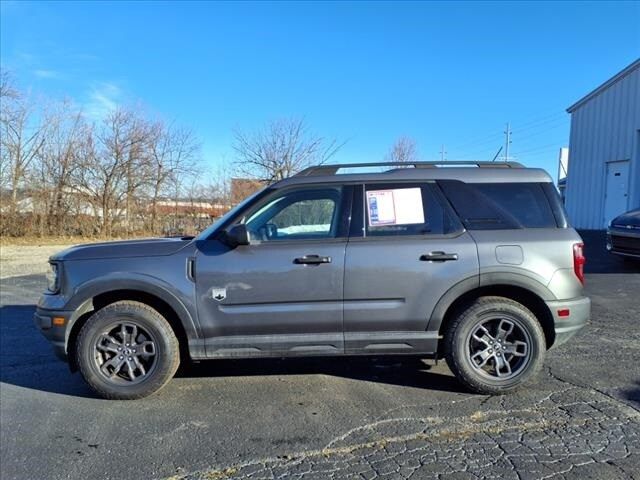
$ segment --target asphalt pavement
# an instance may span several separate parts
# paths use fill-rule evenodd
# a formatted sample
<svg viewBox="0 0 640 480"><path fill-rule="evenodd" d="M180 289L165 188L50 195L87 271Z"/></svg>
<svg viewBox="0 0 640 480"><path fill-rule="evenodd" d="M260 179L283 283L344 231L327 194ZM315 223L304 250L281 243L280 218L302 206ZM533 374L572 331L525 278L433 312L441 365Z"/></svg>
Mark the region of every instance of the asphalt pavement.
<svg viewBox="0 0 640 480"><path fill-rule="evenodd" d="M200 479L246 478L349 478L370 479L405 478L513 478L640 479L640 266L624 262L601 251L602 235L595 234L586 236L589 262L586 284L594 305L590 325L568 344L549 352L543 373L531 385L512 395L492 397L470 394L457 383L443 362L435 366L417 359L378 358L209 361L187 367L158 394L140 401L119 402L97 399L80 378L54 357L49 345L32 324L34 305L46 282L41 274L0 279L0 479L118 479L177 478Z"/></svg>

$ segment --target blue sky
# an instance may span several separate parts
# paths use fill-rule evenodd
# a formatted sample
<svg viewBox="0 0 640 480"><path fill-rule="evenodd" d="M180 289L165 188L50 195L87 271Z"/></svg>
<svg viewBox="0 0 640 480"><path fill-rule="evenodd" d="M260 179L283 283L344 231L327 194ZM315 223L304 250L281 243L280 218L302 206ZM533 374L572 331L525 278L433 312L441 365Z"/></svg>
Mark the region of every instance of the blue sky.
<svg viewBox="0 0 640 480"><path fill-rule="evenodd" d="M504 141L504 122L511 121L513 134L512 153L519 161L557 173L557 150L568 143L569 118L564 109L640 56L640 2L564 3L517 3L361 2L349 3L73 2L1 2L0 52L2 68L11 70L20 86L47 97L71 97L92 116L98 116L114 105L141 102L152 112L191 127L202 140L206 164L233 160L232 129L251 130L274 118L303 116L316 134L348 141L334 161L372 161L381 160L395 139L403 134L415 138L422 159L437 159L443 143L449 159L490 159Z"/></svg>

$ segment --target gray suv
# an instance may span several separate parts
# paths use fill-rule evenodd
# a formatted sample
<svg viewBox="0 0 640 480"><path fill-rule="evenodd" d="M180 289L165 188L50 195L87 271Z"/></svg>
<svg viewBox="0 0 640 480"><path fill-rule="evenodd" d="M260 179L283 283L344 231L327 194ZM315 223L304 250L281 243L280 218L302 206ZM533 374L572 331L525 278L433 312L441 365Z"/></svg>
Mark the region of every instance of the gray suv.
<svg viewBox="0 0 640 480"><path fill-rule="evenodd" d="M377 355L415 355L445 360L459 380L472 391L499 395L515 389L540 371L547 350L566 341L587 323L591 301L583 293L583 241L569 225L558 194L547 172L513 163L461 162L405 164L324 165L306 169L251 196L195 238L138 240L77 246L52 256L49 287L38 303L35 322L63 359L101 396L113 399L138 399L159 390L174 375L180 361L225 358Z"/></svg>

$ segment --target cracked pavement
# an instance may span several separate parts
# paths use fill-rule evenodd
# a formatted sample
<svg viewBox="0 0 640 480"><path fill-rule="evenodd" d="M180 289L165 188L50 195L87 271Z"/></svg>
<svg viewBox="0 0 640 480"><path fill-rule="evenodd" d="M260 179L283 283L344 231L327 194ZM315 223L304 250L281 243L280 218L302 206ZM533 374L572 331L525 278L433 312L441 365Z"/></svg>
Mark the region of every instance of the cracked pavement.
<svg viewBox="0 0 640 480"><path fill-rule="evenodd" d="M567 344L549 352L543 373L534 382L513 395L490 397L465 393L442 362L435 367L415 359L325 359L214 361L190 366L157 395L137 402L112 402L96 398L77 375L70 374L32 324L33 305L45 282L41 274L0 279L0 475L1 479L133 478L216 479L326 479L475 478L534 479L553 478L608 479L640 479L640 299L640 275L614 258L604 257L595 259L593 273L587 274L587 290L593 301L593 318L587 329ZM587 252L587 258L594 258L599 252Z"/></svg>

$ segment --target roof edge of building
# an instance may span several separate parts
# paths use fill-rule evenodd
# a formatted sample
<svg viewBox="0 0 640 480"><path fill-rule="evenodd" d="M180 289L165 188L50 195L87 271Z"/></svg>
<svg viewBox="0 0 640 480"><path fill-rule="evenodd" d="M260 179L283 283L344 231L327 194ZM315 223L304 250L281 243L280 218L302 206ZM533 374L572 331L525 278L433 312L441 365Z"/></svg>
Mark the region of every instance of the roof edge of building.
<svg viewBox="0 0 640 480"><path fill-rule="evenodd" d="M633 62L618 73L600 85L566 109L567 113L573 113L574 111L585 103L601 93L612 85L628 75L640 67L640 57Z"/></svg>

